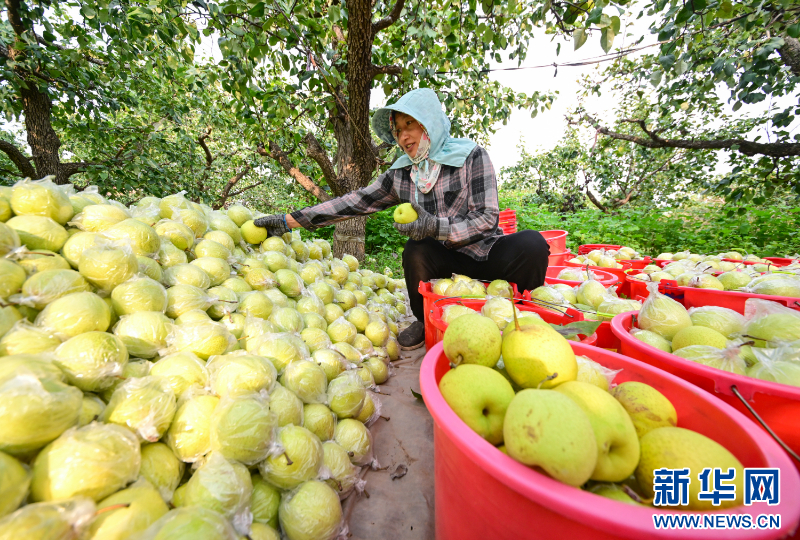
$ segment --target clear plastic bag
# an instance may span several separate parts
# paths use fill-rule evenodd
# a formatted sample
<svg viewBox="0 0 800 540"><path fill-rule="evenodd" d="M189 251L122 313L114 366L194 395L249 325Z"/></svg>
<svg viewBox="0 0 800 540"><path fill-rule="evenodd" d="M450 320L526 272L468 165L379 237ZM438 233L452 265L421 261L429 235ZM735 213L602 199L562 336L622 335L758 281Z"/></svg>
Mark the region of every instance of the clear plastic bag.
<svg viewBox="0 0 800 540"><path fill-rule="evenodd" d="M207 361L211 356L224 354L236 344L236 340L227 328L222 324L210 321L192 321L173 326L172 330L167 339L167 349L170 353L179 352L192 352L202 359Z"/></svg>
<svg viewBox="0 0 800 540"><path fill-rule="evenodd" d="M273 364L265 357L253 354L248 354L244 351L237 351L228 354L211 357L205 366L208 371L210 386L213 392L222 397L232 394L245 394L264 391L270 392L273 388L277 379L277 372Z"/></svg>
<svg viewBox="0 0 800 540"><path fill-rule="evenodd" d="M8 454L0 452L0 518L9 514L15 511L25 499L28 493L31 480L31 475L29 467Z"/></svg>
<svg viewBox="0 0 800 540"><path fill-rule="evenodd" d="M309 358L310 352L300 337L287 333L277 333L275 334L265 334L255 339L251 348L248 340L248 349L252 352L267 358L272 361L279 374L292 362Z"/></svg>
<svg viewBox="0 0 800 540"><path fill-rule="evenodd" d="M167 347L167 339L171 332L173 325L172 320L160 311L144 311L122 316L113 329L113 333L120 338L131 356L139 358L154 358L159 351Z"/></svg>
<svg viewBox="0 0 800 540"><path fill-rule="evenodd" d="M128 540L182 540L186 539L197 540L240 540L240 536L225 516L218 512L201 506L191 506L171 510L152 525L144 531L135 534Z"/></svg>
<svg viewBox="0 0 800 540"><path fill-rule="evenodd" d="M38 379L31 370L20 368L16 375L5 380L0 385L0 450L15 456L23 456L48 444L77 422L81 408L83 395L81 391L56 379L46 378Z"/></svg>
<svg viewBox="0 0 800 540"><path fill-rule="evenodd" d="M46 501L64 499L77 496L86 496L98 501L112 494L135 480L139 473L141 456L139 442L131 431L120 426L94 422L84 427L70 429L40 452L33 463L32 500L37 501Z"/></svg>
<svg viewBox="0 0 800 540"><path fill-rule="evenodd" d="M328 484L316 480L312 480L301 485L296 489L282 497L279 514L281 526L288 538L299 539L332 540L337 537L343 527L341 506L339 498L334 490Z"/></svg>
<svg viewBox="0 0 800 540"><path fill-rule="evenodd" d="M303 427L292 425L279 428L277 440L280 446L271 456L258 464L261 475L269 482L282 489L292 489L304 482L317 477L324 462L324 457L322 445L318 437Z"/></svg>
<svg viewBox="0 0 800 540"><path fill-rule="evenodd" d="M675 334L682 329L692 325L689 315L685 307L676 301L658 292L658 283L649 283L647 287L650 294L639 311L638 320L639 328L652 331L671 341Z"/></svg>
<svg viewBox="0 0 800 540"><path fill-rule="evenodd" d="M346 498L361 481L359 477L360 468L352 464L347 451L334 441L327 441L323 443L324 460L324 464L328 474L320 478L336 491L341 501Z"/></svg>
<svg viewBox="0 0 800 540"><path fill-rule="evenodd" d="M121 339L114 335L106 332L95 331L83 333L71 338L59 346L54 353L54 363L63 370L69 383L86 392L95 392L103 390L111 386L115 379L121 376L129 357L127 349Z"/></svg>
<svg viewBox="0 0 800 540"><path fill-rule="evenodd" d="M302 401L292 392L279 384L275 384L274 388L270 394L270 410L274 412L278 418L278 425L282 427L289 425L293 425L302 426L304 422L304 406Z"/></svg>
<svg viewBox="0 0 800 540"><path fill-rule="evenodd" d="M61 340L57 337L53 331L35 326L30 323L25 319L21 319L14 324L0 339L0 356L24 354L34 354L53 351L61 344Z"/></svg>
<svg viewBox="0 0 800 540"><path fill-rule="evenodd" d="M341 374L331 381L328 386L328 398L329 406L334 413L340 418L350 418L357 417L363 408L366 397L366 391L363 382L355 370L350 370Z"/></svg>
<svg viewBox="0 0 800 540"><path fill-rule="evenodd" d="M0 256L5 256L9 253L21 247L19 235L16 230L4 223L0 222Z"/></svg>
<svg viewBox="0 0 800 540"><path fill-rule="evenodd" d="M205 364L194 354L190 352L179 352L163 357L153 364L150 371L151 375L165 379L176 397L180 398L185 392L194 387L203 388L207 386L209 381L209 375Z"/></svg>
<svg viewBox="0 0 800 540"><path fill-rule="evenodd" d="M181 284L196 287L205 290L211 286L211 279L203 269L195 265L187 263L172 265L164 270L162 280L166 286L171 287Z"/></svg>
<svg viewBox="0 0 800 540"><path fill-rule="evenodd" d="M343 316L338 318L329 325L327 332L333 343L344 342L352 344L358 332L354 324L348 321Z"/></svg>
<svg viewBox="0 0 800 540"><path fill-rule="evenodd" d="M41 216L19 215L8 220L5 225L15 230L21 246L25 247L29 250L45 250L57 252L63 247L69 236L65 228L50 218Z"/></svg>
<svg viewBox="0 0 800 540"><path fill-rule="evenodd" d="M584 356L576 356L578 367L578 371L577 380L595 385L607 391L612 387L614 378L621 370L612 370Z"/></svg>
<svg viewBox="0 0 800 540"><path fill-rule="evenodd" d="M177 409L165 438L166 442L181 461L193 463L211 451L210 432L210 423L212 415L220 399L206 391L201 389L189 389L179 401Z"/></svg>
<svg viewBox="0 0 800 540"><path fill-rule="evenodd" d="M762 299L750 298L745 302L745 317L747 321L744 337L754 339L756 347L776 347L782 342L800 340L800 312L794 310L772 301Z"/></svg>
<svg viewBox="0 0 800 540"><path fill-rule="evenodd" d="M175 490L179 485L183 477L185 466L164 442L150 443L141 446L141 457L140 478L144 478L157 489L165 502L171 502Z"/></svg>
<svg viewBox="0 0 800 540"><path fill-rule="evenodd" d="M744 331L746 320L744 316L734 310L722 307L714 306L691 307L688 312L694 326L703 326L714 330L730 339Z"/></svg>
<svg viewBox="0 0 800 540"><path fill-rule="evenodd" d="M176 398L167 380L160 377L147 376L136 378L130 378L118 386L114 391L108 404L100 418L104 422L127 427L137 435L141 441L156 442L161 438L170 426L176 411Z"/></svg>
<svg viewBox="0 0 800 540"><path fill-rule="evenodd" d="M741 355L741 350L738 346L734 346L724 349L702 345L692 345L673 351L673 354L682 358L711 367L725 371L741 375L746 375L746 365L745 361Z"/></svg>
<svg viewBox="0 0 800 540"><path fill-rule="evenodd" d="M107 203L86 206L80 213L73 217L68 224L81 230L87 232L102 232L116 224L130 218L131 216L128 210L112 204Z"/></svg>
<svg viewBox="0 0 800 540"><path fill-rule="evenodd" d="M638 311L642 308L642 303L636 300L624 299L617 297L614 290L610 293L605 295L603 300L597 307L597 313L606 321L610 321L615 315L631 311Z"/></svg>
<svg viewBox="0 0 800 540"><path fill-rule="evenodd" d="M63 372L58 366L53 363L53 355L46 353L40 353L36 354L23 354L4 356L0 357L0 383L1 383L20 374L29 373L40 379L45 378L49 378L65 382L66 378Z"/></svg>
<svg viewBox="0 0 800 540"><path fill-rule="evenodd" d="M48 304L36 317L35 322L36 326L52 332L58 337L65 340L83 333L95 331L106 332L111 322L111 313L109 305L97 294L90 292L79 292L66 295Z"/></svg>
<svg viewBox="0 0 800 540"><path fill-rule="evenodd" d="M16 183L12 188L12 194L9 202L15 214L19 216L40 216L52 219L61 225L66 224L73 215L73 209L66 192L53 182L54 176L49 176L35 181L27 178Z"/></svg>
<svg viewBox="0 0 800 540"><path fill-rule="evenodd" d="M36 503L27 505L0 520L0 540L72 540L80 537L89 526L94 517L96 507L93 501L85 497L77 497L68 500L53 502Z"/></svg>
<svg viewBox="0 0 800 540"><path fill-rule="evenodd" d="M218 452L228 459L240 462L248 466L252 466L265 459L270 455L278 426L277 416L270 411L266 394L251 393L230 395L221 399L211 418L211 444L212 452Z"/></svg>
<svg viewBox="0 0 800 540"><path fill-rule="evenodd" d="M352 418L340 419L335 430L334 440L347 451L351 461L355 465L366 465L373 461L373 442L371 433L367 427L361 422Z"/></svg>
<svg viewBox="0 0 800 540"><path fill-rule="evenodd" d="M786 278L768 280L743 288L743 292L748 292L756 294L800 298L800 280L786 274Z"/></svg>

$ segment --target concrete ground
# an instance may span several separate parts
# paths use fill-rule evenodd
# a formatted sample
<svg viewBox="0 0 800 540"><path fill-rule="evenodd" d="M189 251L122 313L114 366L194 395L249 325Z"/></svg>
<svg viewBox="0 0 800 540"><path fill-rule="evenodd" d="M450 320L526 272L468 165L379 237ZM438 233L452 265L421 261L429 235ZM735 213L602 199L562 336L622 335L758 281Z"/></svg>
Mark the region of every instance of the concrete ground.
<svg viewBox="0 0 800 540"><path fill-rule="evenodd" d="M380 387L383 416L389 420L381 418L371 426L379 469L362 471L366 485L365 492L359 496L355 493L344 501L344 510L349 528L349 538L356 540L388 539L393 540L434 539L434 488L433 421L422 401L414 397L412 390L419 394L419 370L425 351L424 347L413 351L405 352L396 363L395 375Z"/></svg>

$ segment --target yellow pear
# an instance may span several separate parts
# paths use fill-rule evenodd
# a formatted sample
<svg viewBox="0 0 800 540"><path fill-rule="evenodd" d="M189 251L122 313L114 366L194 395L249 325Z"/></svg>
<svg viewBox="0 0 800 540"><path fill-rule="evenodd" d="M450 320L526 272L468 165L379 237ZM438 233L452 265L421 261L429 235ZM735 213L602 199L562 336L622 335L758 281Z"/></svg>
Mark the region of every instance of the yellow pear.
<svg viewBox="0 0 800 540"><path fill-rule="evenodd" d="M394 221L397 223L402 224L410 223L414 221L418 218L418 214L412 207L411 203L405 203L398 205L393 214Z"/></svg>
<svg viewBox="0 0 800 540"><path fill-rule="evenodd" d="M720 444L701 434L687 429L675 427L663 427L654 429L643 436L641 440L641 458L635 472L636 478L646 497L651 499L654 495L654 470L663 468L672 469L690 468L690 477L688 505L682 506L683 509L695 511L718 510L743 505L743 481L744 473L743 466L735 456ZM735 469L735 478L726 485L735 485L735 500L720 501L720 506L714 506L710 500L699 500L698 495L701 491L701 482L697 476L706 468L720 468L724 472L731 468ZM714 489L713 476L709 478L709 488Z"/></svg>
<svg viewBox="0 0 800 540"><path fill-rule="evenodd" d="M98 503L98 515L91 524L87 538L94 540L122 540L137 532L145 529L169 511L157 490L146 480L141 480L128 488L118 492Z"/></svg>
<svg viewBox="0 0 800 540"><path fill-rule="evenodd" d="M517 394L507 408L503 428L503 435L506 451L510 457L526 465L539 467L554 479L572 486L581 486L589 479L597 463L597 446L591 423L585 412L571 398L552 390L524 389Z"/></svg>
<svg viewBox="0 0 800 540"><path fill-rule="evenodd" d="M567 396L582 408L589 418L594 432L598 448L597 464L591 476L593 480L609 482L619 482L630 476L636 468L640 453L639 441L633 423L622 405L607 392L591 384L578 381L570 381L557 386L554 390Z"/></svg>
<svg viewBox="0 0 800 540"><path fill-rule="evenodd" d="M619 385L612 390L611 395L618 400L628 413L640 439L651 430L662 427L673 427L677 425L677 413L671 402L662 394L650 385L635 381L628 381Z"/></svg>
<svg viewBox="0 0 800 540"><path fill-rule="evenodd" d="M579 371L575 355L568 341L554 330L547 326L535 324L521 328L514 309L515 326L511 331L507 328L503 335L501 348L506 370L513 381L523 388L552 388L562 383L575 380Z"/></svg>

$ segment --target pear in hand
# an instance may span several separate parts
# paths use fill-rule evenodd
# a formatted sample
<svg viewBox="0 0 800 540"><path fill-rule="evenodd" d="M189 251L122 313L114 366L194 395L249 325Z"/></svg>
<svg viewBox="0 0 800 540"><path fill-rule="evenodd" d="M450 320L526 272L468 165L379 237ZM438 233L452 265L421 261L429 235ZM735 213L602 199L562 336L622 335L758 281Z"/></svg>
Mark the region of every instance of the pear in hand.
<svg viewBox="0 0 800 540"><path fill-rule="evenodd" d="M412 207L411 203L404 203L397 206L393 214L394 222L401 224L405 224L410 223L414 221L418 218L418 214Z"/></svg>

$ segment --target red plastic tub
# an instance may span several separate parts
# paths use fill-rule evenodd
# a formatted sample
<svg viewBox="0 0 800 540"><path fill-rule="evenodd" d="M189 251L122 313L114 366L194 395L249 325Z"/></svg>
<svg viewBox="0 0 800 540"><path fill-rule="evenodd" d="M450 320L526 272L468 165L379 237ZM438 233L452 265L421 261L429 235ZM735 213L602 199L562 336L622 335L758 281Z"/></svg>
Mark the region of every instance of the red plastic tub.
<svg viewBox="0 0 800 540"><path fill-rule="evenodd" d="M741 413L707 393L700 392L689 383L646 364L615 353L578 343L570 343L575 353L585 355L611 369L621 369L614 382L642 381L656 388L671 400L678 412L679 426L700 432L725 446L747 467L773 467L781 469L779 506L769 506L764 501L722 512L745 514L755 517L761 514L781 514L781 530L654 530L653 515L665 511L628 505L568 486L517 462L494 447L470 429L448 406L438 389L438 383L450 367L440 343L427 353L421 366L420 385L424 401L434 420L435 500L436 536L437 540L600 539L624 538L636 540L653 538L666 539L776 539L786 536L800 521L800 478L786 455L770 437Z"/></svg>
<svg viewBox="0 0 800 540"><path fill-rule="evenodd" d="M442 319L442 313L445 306L459 303L463 305L479 312L486 300L471 299L461 300L454 298L445 298L434 302L431 317L431 321L434 331L434 337L435 343L442 341L445 332L448 326ZM537 313L545 321L552 324L563 325L583 320L582 314L574 309L569 309L563 314L556 313L533 304L518 304L517 307L520 311L529 311ZM580 342L590 345L597 345L597 334L593 334L589 336L582 336Z"/></svg>
<svg viewBox="0 0 800 540"><path fill-rule="evenodd" d="M631 268L635 270L640 270L644 268L652 263L652 259L649 257L645 257L642 259L636 259L625 261L631 264Z"/></svg>
<svg viewBox="0 0 800 540"><path fill-rule="evenodd" d="M611 322L613 332L621 342L620 353L642 361L679 377L714 395L740 411L751 419L751 414L733 392L735 387L771 429L796 453L800 453L800 388L761 380L720 370L687 360L652 347L634 338L629 332L632 326L632 313L624 313L615 317Z"/></svg>
<svg viewBox="0 0 800 540"><path fill-rule="evenodd" d="M795 259L790 258L774 257L764 257L764 259L769 261L779 266L786 266L792 263Z"/></svg>
<svg viewBox="0 0 800 540"><path fill-rule="evenodd" d="M619 250L623 245L601 244L587 244L585 245L580 245L578 251L578 255L585 255L592 251L597 250Z"/></svg>
<svg viewBox="0 0 800 540"><path fill-rule="evenodd" d="M434 337L434 328L431 323L430 316L432 312L433 305L435 301L447 297L433 293L431 283L420 281L418 290L423 297L423 308L425 316L424 324L425 326L425 344L428 351L435 344ZM523 298L519 292L516 284L511 283L515 298ZM485 282L484 286L489 286Z"/></svg>
<svg viewBox="0 0 800 540"><path fill-rule="evenodd" d="M503 231L506 235L516 233L517 229L516 210L507 209L500 212L499 219L499 226Z"/></svg>
<svg viewBox="0 0 800 540"><path fill-rule="evenodd" d="M580 266L581 265L568 264L565 266L549 266L546 272L545 283L550 284L563 283L574 287L583 282L577 281L560 279L556 277L561 271L568 267ZM603 286L607 288L618 283L619 281L618 276L606 271L608 269L595 269L594 267L590 267L591 270L595 275L597 279Z"/></svg>
<svg viewBox="0 0 800 540"><path fill-rule="evenodd" d="M614 268L608 268L589 265L589 269L594 272L602 271L616 276L618 283L618 294L630 297L630 291L628 290L626 277L632 267L631 261L617 261L622 265L622 269ZM568 261L564 265L574 267L586 267L586 264L576 263L572 263Z"/></svg>
<svg viewBox="0 0 800 540"><path fill-rule="evenodd" d="M566 239L568 235L568 232L563 230L551 230L547 231L539 231L545 239L550 247L551 253L563 253L569 251L566 246Z"/></svg>
<svg viewBox="0 0 800 540"><path fill-rule="evenodd" d="M570 252L568 251L563 253L550 253L548 260L548 266L563 266L569 260L575 256Z"/></svg>
<svg viewBox="0 0 800 540"><path fill-rule="evenodd" d="M692 287L684 287L678 286L675 280L662 280L659 284L659 290L682 303L687 309L691 307L712 306L726 307L744 314L745 301L750 298L758 298L772 301L796 310L800 311L800 298L764 295L734 291L721 291L713 289L704 289Z"/></svg>

